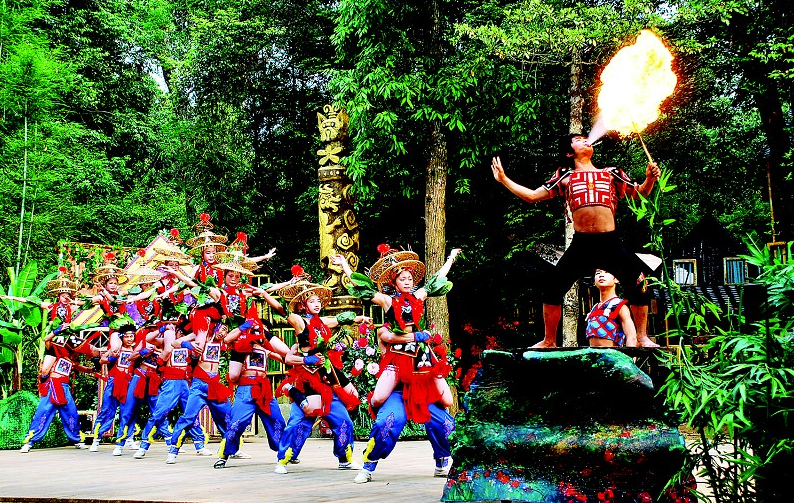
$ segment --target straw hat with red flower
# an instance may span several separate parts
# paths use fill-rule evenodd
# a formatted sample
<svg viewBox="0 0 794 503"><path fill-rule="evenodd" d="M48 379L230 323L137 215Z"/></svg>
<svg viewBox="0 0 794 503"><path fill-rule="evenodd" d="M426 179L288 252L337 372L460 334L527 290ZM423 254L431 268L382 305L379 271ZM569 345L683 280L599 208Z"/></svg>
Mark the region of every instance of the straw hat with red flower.
<svg viewBox="0 0 794 503"><path fill-rule="evenodd" d="M67 293L74 294L79 288L79 284L71 278L68 269L64 266L60 266L58 269L58 278L47 282L47 291L49 296L54 297L61 293Z"/></svg>
<svg viewBox="0 0 794 503"><path fill-rule="evenodd" d="M333 290L326 286L310 282L311 278L300 265L293 265L291 271L293 278L289 285L284 286L278 290L278 294L283 297L288 301L288 309L293 312L297 310L299 306L313 295L317 295L320 300L323 308L329 303L333 295Z"/></svg>
<svg viewBox="0 0 794 503"><path fill-rule="evenodd" d="M103 256L104 264L96 269L93 275L93 279L96 284L104 285L110 278L116 278L119 285L126 283L128 281L128 277L125 271L116 265L116 257L114 253L108 252Z"/></svg>
<svg viewBox="0 0 794 503"><path fill-rule="evenodd" d="M419 260L419 256L409 248L408 250L401 250L393 249L387 244L382 244L377 247L380 257L370 268L368 274L371 279L377 284L379 290L383 291L383 287L391 285L396 277L402 272L408 270L412 275L415 283L421 281L426 271L425 265Z"/></svg>

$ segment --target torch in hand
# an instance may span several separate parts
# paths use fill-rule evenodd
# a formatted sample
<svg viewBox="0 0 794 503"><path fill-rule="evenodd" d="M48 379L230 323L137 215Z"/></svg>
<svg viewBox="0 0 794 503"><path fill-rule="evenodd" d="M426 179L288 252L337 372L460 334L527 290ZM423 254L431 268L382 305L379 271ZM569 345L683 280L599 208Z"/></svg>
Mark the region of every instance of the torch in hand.
<svg viewBox="0 0 794 503"><path fill-rule="evenodd" d="M678 79L672 70L673 56L661 41L650 30L642 30L634 44L622 48L610 61L604 69L600 77L602 84L597 100L600 111L598 120L592 131L598 135L598 129L616 131L624 137L636 133L650 163L653 160L640 134L647 126L659 117L661 103L672 94Z"/></svg>

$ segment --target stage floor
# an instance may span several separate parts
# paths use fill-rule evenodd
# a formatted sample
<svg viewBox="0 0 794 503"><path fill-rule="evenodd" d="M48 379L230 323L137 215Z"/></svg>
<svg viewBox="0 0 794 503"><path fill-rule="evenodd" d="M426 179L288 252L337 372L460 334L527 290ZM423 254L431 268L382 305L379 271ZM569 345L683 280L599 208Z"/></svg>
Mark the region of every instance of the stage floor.
<svg viewBox="0 0 794 503"><path fill-rule="evenodd" d="M111 456L112 445L103 444L98 454L66 447L55 449L34 449L28 454L0 450L0 501L54 501L58 502L121 501L220 502L268 502L291 503L344 501L353 503L394 502L406 501L428 503L440 501L446 478L433 478L434 462L429 441L400 441L390 457L380 462L371 482L359 485L352 482L357 471L337 471L337 462L332 453L332 442L328 439L309 439L300 455L301 464L288 464L289 474L283 475L274 474L275 454L269 450L265 439L253 437L242 447L253 459L230 460L225 469L217 470L212 467L217 457L197 457L192 444L186 444L175 465L166 465L166 445L161 442L154 443L143 460L132 459L133 451L126 449L121 457ZM356 442L355 452L358 463L365 443ZM209 443L208 447L216 452L219 443Z"/></svg>

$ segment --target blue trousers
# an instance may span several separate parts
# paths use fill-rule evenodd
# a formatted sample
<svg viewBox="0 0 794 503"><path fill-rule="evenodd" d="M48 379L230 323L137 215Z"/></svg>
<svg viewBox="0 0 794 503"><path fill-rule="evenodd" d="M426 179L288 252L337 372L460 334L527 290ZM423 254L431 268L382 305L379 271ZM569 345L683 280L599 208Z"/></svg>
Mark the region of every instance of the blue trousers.
<svg viewBox="0 0 794 503"><path fill-rule="evenodd" d="M154 432L167 427L166 420L169 413L178 403L184 413L186 409L189 393L188 381L184 379L164 379L160 387L155 407L150 410L150 416L142 432L142 437L140 447L147 451L154 438ZM197 450L204 449L206 436L200 425L199 420L195 419L193 425L189 428L187 433L193 440Z"/></svg>
<svg viewBox="0 0 794 503"><path fill-rule="evenodd" d="M267 433L268 442L271 450L278 452L280 440L285 429L286 425L275 397L270 402L270 414L266 413L259 407L251 396L251 385L238 385L236 388L234 401L231 406L230 419L220 450L223 458L233 455L239 450L241 436L255 414L260 418Z"/></svg>
<svg viewBox="0 0 794 503"><path fill-rule="evenodd" d="M154 410L157 400L157 396L151 396L147 393L145 398L141 399L134 397L134 391L136 386L141 377L136 374L131 377L128 389L125 403L119 405L119 433L116 440L116 445L123 445L128 438L133 438L135 431L135 424L137 417L138 409L144 400L149 404L150 411ZM165 438L171 435L167 428L161 425L159 429L159 434Z"/></svg>
<svg viewBox="0 0 794 503"><path fill-rule="evenodd" d="M61 383L66 400L66 404L62 405L55 405L50 400L51 390L46 396L41 397L38 404L30 425L29 431L25 438L24 443L28 443L32 444L43 439L57 412L61 419L65 433L68 439L73 442L81 442L82 438L80 430L79 415L68 383Z"/></svg>
<svg viewBox="0 0 794 503"><path fill-rule="evenodd" d="M178 453L188 429L192 427L200 411L204 406L208 406L214 422L222 434L225 436L230 414L230 404L228 400L221 403L208 400L207 397L208 383L197 377L193 377L186 405L183 410L183 414L178 420L174 428L169 444L169 454L178 454Z"/></svg>
<svg viewBox="0 0 794 503"><path fill-rule="evenodd" d="M406 413L401 390L392 392L379 409L371 430L370 437L364 452L364 468L373 471L378 461L386 457L392 452L407 421ZM450 457L450 448L448 439L455 427L454 418L444 409L435 404L429 404L431 420L424 424L428 438L432 445L434 458Z"/></svg>
<svg viewBox="0 0 794 503"><path fill-rule="evenodd" d="M119 404L118 400L113 396L114 384L114 378L110 377L107 382L103 392L102 401L102 405L95 418L93 433L95 441L100 439L102 435L110 430L113 424Z"/></svg>
<svg viewBox="0 0 794 503"><path fill-rule="evenodd" d="M307 417L299 406L293 403L291 407L288 421L279 443L278 456L279 462L283 460L287 462L297 456L311 432L312 427L315 421L316 417ZM354 440L353 423L343 403L334 394L329 414L323 417L334 432L334 445L333 452L340 462L346 462L351 460Z"/></svg>

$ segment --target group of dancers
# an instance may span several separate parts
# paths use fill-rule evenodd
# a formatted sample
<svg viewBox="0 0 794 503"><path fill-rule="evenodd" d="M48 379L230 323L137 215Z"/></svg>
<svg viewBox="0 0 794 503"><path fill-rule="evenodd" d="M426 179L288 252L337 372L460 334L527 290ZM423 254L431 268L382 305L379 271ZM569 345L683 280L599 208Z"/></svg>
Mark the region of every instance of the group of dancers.
<svg viewBox="0 0 794 503"><path fill-rule="evenodd" d="M333 452L340 470L358 470L355 483L370 482L378 462L391 453L408 419L424 425L435 454L434 476L446 476L449 466L449 437L456 423L446 410L452 403L452 393L445 379L451 370L424 315L424 300L429 296L446 294L452 285L445 279L460 249L453 249L443 267L420 288L417 284L424 278L425 267L415 252L379 246L380 257L366 275L354 272L343 255L331 255L330 260L344 270L351 282L350 293L383 307L386 322L376 331L382 361L374 390L357 390L342 368L343 345L335 344L333 329L340 325L372 323L371 319L348 311L333 317L320 315L334 293L329 287L316 283L296 265L289 281L255 287L246 281L262 261L273 257L275 249L261 257L249 257L247 237L241 232L229 246L227 237L214 233L208 214L201 214L194 236L182 242L175 230L145 268L120 269L111 253L92 275L99 294L87 299L75 299L79 286L61 266L59 277L46 285L53 300L39 303L48 316L44 356L40 364L40 400L20 452L27 453L46 433L57 411L67 436L79 449L99 452L101 439L119 419L112 455L122 456L125 446L135 448L134 459L143 459L157 435L164 439L168 448L166 464L175 464L186 437L191 438L197 455L212 455L197 416L206 405L222 438L214 467L222 470L230 459L250 457L240 451L241 437L256 414L263 424L270 449L276 453L275 473L288 474L288 464L295 464L317 418L323 418L333 431ZM68 381L75 371L90 372L105 382L90 445L86 445ZM354 433L350 412L366 402L375 421L363 454L363 466L354 462ZM297 343L289 348L261 318L254 298L263 300L295 329ZM267 375L267 358L284 362L290 369L275 394ZM99 326L74 326L78 313L88 302L102 311ZM138 411L146 401L150 412L138 445L133 440ZM228 351L227 384L222 383L219 367L222 352ZM276 399L283 394L292 402L286 422ZM80 364L80 354L100 361L103 371ZM170 430L168 414L179 404L182 414ZM107 345L98 348L99 333L107 333Z"/></svg>

